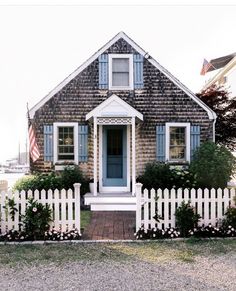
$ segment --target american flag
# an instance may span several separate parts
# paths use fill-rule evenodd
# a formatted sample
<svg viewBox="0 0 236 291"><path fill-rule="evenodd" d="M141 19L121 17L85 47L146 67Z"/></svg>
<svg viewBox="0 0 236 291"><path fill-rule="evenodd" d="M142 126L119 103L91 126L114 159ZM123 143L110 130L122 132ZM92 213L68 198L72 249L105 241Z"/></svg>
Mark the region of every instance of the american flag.
<svg viewBox="0 0 236 291"><path fill-rule="evenodd" d="M35 136L35 132L32 124L30 124L29 131L29 148L30 156L33 162L35 162L40 156L39 148L38 147Z"/></svg>
<svg viewBox="0 0 236 291"><path fill-rule="evenodd" d="M205 59L204 59L202 68L200 73L201 75L205 75L211 66L214 66L210 63Z"/></svg>

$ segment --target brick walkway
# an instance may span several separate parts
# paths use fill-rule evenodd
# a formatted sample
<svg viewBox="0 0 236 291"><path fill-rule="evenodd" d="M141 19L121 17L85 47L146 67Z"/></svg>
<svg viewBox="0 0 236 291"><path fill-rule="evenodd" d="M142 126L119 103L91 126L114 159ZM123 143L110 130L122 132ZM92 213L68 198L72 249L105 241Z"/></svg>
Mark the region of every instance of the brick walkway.
<svg viewBox="0 0 236 291"><path fill-rule="evenodd" d="M91 221L84 231L83 235L83 239L88 240L104 240L111 239L117 240L134 239L135 225L135 211L93 211Z"/></svg>

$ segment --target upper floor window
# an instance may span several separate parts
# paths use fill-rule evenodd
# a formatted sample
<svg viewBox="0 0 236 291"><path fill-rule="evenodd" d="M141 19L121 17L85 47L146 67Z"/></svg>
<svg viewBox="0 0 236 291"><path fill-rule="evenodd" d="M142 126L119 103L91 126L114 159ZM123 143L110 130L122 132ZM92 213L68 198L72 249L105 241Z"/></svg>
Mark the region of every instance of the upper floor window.
<svg viewBox="0 0 236 291"><path fill-rule="evenodd" d="M110 54L109 57L109 89L118 90L133 89L133 59L132 55L128 54Z"/></svg>

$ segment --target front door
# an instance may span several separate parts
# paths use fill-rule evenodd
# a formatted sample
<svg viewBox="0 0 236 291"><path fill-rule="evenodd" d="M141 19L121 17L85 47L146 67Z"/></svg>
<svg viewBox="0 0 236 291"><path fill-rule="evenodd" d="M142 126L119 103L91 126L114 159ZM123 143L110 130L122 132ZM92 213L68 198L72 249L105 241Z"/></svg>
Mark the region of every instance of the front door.
<svg viewBox="0 0 236 291"><path fill-rule="evenodd" d="M122 187L127 186L127 130L126 126L103 126L103 180L103 187ZM118 192L120 190L117 188Z"/></svg>

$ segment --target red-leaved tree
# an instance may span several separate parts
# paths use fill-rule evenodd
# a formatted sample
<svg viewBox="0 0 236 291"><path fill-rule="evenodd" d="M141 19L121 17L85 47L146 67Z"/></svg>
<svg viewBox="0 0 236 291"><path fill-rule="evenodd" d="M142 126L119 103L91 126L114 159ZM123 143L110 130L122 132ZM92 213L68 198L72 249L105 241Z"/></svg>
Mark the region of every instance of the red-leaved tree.
<svg viewBox="0 0 236 291"><path fill-rule="evenodd" d="M203 91L201 93L195 94L216 113L217 117L215 129L216 131L216 143L223 145L232 150L236 150L236 97L231 97L229 93L223 86L218 86L214 85Z"/></svg>

